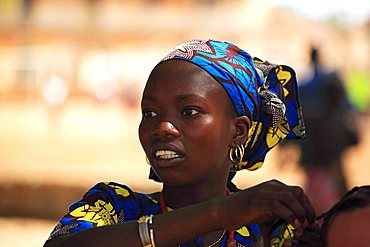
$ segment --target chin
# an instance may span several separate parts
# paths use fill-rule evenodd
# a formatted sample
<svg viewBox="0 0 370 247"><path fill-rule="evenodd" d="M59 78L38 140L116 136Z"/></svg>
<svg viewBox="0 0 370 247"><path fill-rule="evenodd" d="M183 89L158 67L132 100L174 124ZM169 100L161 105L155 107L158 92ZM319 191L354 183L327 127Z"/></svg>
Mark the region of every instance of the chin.
<svg viewBox="0 0 370 247"><path fill-rule="evenodd" d="M185 183L180 179L172 177L168 178L170 177L163 176L165 177L160 177L161 180L164 185L171 186L180 186L185 184L187 183Z"/></svg>
<svg viewBox="0 0 370 247"><path fill-rule="evenodd" d="M161 180L164 185L171 186L182 186L190 183L190 181L187 181L184 177L183 175L175 174L159 174L158 176Z"/></svg>

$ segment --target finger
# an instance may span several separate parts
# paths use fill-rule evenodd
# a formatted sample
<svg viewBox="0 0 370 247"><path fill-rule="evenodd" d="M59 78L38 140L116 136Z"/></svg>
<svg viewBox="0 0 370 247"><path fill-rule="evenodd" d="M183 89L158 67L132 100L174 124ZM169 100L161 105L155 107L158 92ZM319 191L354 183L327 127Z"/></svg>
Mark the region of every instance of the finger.
<svg viewBox="0 0 370 247"><path fill-rule="evenodd" d="M299 221L302 225L306 218L306 210L299 199L294 194L289 188L288 190L282 191L276 193L277 199L288 208L291 210L294 215L294 218L299 220ZM292 223L297 226L297 225L294 221L292 222L288 223Z"/></svg>
<svg viewBox="0 0 370 247"><path fill-rule="evenodd" d="M293 222L296 227L307 227L315 221L315 212L311 204L301 188L297 186L289 186L281 184L278 192L275 191L276 197L280 201L293 211L299 221L298 223ZM279 184L275 183L276 187Z"/></svg>
<svg viewBox="0 0 370 247"><path fill-rule="evenodd" d="M314 223L316 218L316 214L314 209L309 199L306 195L301 187L297 186L290 186L292 192L297 199L305 210L305 218L306 218L308 223L310 224ZM300 222L303 224L304 222L304 220Z"/></svg>
<svg viewBox="0 0 370 247"><path fill-rule="evenodd" d="M284 241L282 246L285 247L297 247L302 245L299 245L298 241L297 241L293 239L288 239L284 240Z"/></svg>
<svg viewBox="0 0 370 247"><path fill-rule="evenodd" d="M296 186L289 186L277 180L271 180L266 182L259 185L263 187L266 193L260 193L261 198L269 199L272 198L281 201L285 206L293 211L295 216L301 223L295 226L301 227L308 218L312 221L311 217L316 218L314 213L312 217L312 209L310 208L311 204L306 201L304 192L300 187ZM293 221L289 221L289 223L293 223ZM304 205L308 203L308 206Z"/></svg>
<svg viewBox="0 0 370 247"><path fill-rule="evenodd" d="M282 187L286 187L287 185L283 183L278 180L274 179L268 181L266 181L259 184L253 187L262 187L266 189L268 189L272 191L277 191L281 190Z"/></svg>
<svg viewBox="0 0 370 247"><path fill-rule="evenodd" d="M289 247L293 246L293 244L292 240L288 239L286 239L283 244L283 247Z"/></svg>
<svg viewBox="0 0 370 247"><path fill-rule="evenodd" d="M278 219L282 219L286 222L293 224L294 220L296 219L296 215L295 214L291 209L291 208L286 206L285 204L278 200L273 200L267 202L271 208L270 210L277 220Z"/></svg>
<svg viewBox="0 0 370 247"><path fill-rule="evenodd" d="M321 238L321 234L319 230L317 228L315 231L309 230L305 229L307 230L302 231L302 235L300 236L296 236L296 231L294 231L294 236L295 238L299 238L299 242L303 244L305 244L309 246L315 245L316 246L321 246L320 244L322 239Z"/></svg>
<svg viewBox="0 0 370 247"><path fill-rule="evenodd" d="M294 233L294 238L298 238L302 237L303 233L304 233L302 229L297 228L293 231Z"/></svg>
<svg viewBox="0 0 370 247"><path fill-rule="evenodd" d="M289 186L277 180L271 180L260 184L251 189L257 190L259 199L263 199L268 201L273 200L277 200L284 204L286 208L293 212L293 219L290 216L284 216L284 219L289 218L289 223L293 223L294 219L298 219L301 223L295 226L301 227L306 222L312 222L315 218L315 214L312 206L308 199L301 188L297 186ZM282 211L283 212L279 214L288 215Z"/></svg>
<svg viewBox="0 0 370 247"><path fill-rule="evenodd" d="M316 212L310 200L307 196L308 195L304 194L305 202L306 211L308 212L307 217L308 223L311 225L315 223L316 221Z"/></svg>

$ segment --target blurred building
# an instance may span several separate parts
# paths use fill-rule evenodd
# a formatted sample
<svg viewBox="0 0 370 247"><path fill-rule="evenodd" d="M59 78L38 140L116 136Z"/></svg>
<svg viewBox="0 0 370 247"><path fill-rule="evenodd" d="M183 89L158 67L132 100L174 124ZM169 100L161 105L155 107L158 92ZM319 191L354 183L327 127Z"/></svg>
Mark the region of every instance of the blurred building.
<svg viewBox="0 0 370 247"><path fill-rule="evenodd" d="M80 197L85 190L96 182L107 179L125 182L133 188L147 189L153 184L143 183L139 179L147 176L148 168L137 137L137 125L140 118L139 102L141 91L152 68L173 46L192 38L211 38L232 41L253 55L272 62L289 64L296 69L299 78L309 72L307 50L311 45L320 44L324 61L331 68L339 69L345 78L362 78L362 87L369 88L370 55L370 22L361 25L351 26L334 21L322 22L309 20L289 10L273 8L259 0L46 0L0 0L0 147L0 206L1 216L40 217L56 220L65 210L69 203ZM241 182L252 183L266 175L262 169L262 175L254 175ZM279 167L275 169L267 169L272 176L284 175ZM298 177L295 172L290 178ZM354 90L354 97L359 94Z"/></svg>
<svg viewBox="0 0 370 247"><path fill-rule="evenodd" d="M291 64L300 71L305 71L304 63L299 62L307 59L305 48L314 42L319 43L325 52L325 57L333 67L343 67L347 71L354 68L367 71L370 66L369 55L369 26L350 27L330 25L307 20L292 12L274 9L260 1L252 0L236 0L231 2L226 0L184 0L178 1L162 0L0 0L0 95L10 97L9 92L18 93L26 93L29 98L37 98L43 84L52 76L61 77L68 85L71 95L95 93L98 98L104 98L114 95L115 91L126 90L134 85L143 85L152 65L171 47L183 41L197 37L209 37L230 40L262 57L278 62L283 61ZM108 85L102 90L101 84Z"/></svg>

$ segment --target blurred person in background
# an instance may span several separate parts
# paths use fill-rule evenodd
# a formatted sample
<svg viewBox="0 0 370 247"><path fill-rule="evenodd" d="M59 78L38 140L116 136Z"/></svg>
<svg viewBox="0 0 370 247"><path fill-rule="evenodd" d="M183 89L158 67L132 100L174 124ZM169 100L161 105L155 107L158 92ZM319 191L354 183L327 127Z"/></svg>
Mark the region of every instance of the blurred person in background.
<svg viewBox="0 0 370 247"><path fill-rule="evenodd" d="M305 141L299 143L301 150L301 158L300 163L306 173L305 191L310 198L318 214L322 213L330 208L347 190L347 185L342 162L342 154L350 146L357 144L358 140L355 117L354 111L348 99L344 84L338 72L327 72L321 62L319 49L313 47L310 51L310 55L312 70L312 78L307 81L302 83L299 89L300 93L307 134Z"/></svg>
<svg viewBox="0 0 370 247"><path fill-rule="evenodd" d="M323 246L330 247L352 246L361 247L366 247L370 246L370 236L369 232L370 226L370 185L363 185L361 186L357 186L353 188L344 195L333 207L319 218L323 218L322 231Z"/></svg>
<svg viewBox="0 0 370 247"><path fill-rule="evenodd" d="M243 169L255 170L261 167L267 153L284 138L296 139L304 137L304 129L294 70L287 66L271 64L255 58L231 43L212 40L196 39L178 46L156 65L149 76L142 97L142 120L139 127L139 137L152 169L150 178L163 183L162 191L149 194L132 191L128 186L114 182L101 182L89 190L81 200L71 205L67 214L63 216L51 234L44 246L172 246L226 246L230 247L257 246L315 246L318 234L315 222L315 212L308 198L300 187L287 185L277 180L271 180L243 190L238 189L231 181L236 172Z"/></svg>
<svg viewBox="0 0 370 247"><path fill-rule="evenodd" d="M48 118L49 127L54 130L53 133L57 133L60 129L61 117L63 111L63 107L64 107L68 99L69 95L69 90L68 83L60 76L56 74L52 74L47 76L47 80L43 83L41 90L42 99L46 104L48 111Z"/></svg>

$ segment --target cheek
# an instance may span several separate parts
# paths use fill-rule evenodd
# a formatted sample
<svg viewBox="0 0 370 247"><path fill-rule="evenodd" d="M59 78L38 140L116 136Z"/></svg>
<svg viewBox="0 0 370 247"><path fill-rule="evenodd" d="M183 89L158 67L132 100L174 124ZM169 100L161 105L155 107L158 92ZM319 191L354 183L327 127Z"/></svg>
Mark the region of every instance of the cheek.
<svg viewBox="0 0 370 247"><path fill-rule="evenodd" d="M147 143L148 137L148 131L145 131L145 126L144 128L142 121L139 126L138 132L139 138L141 145L145 151L145 143Z"/></svg>
<svg viewBox="0 0 370 247"><path fill-rule="evenodd" d="M208 118L195 126L188 126L189 130L188 132L189 137L192 141L199 149L203 150L207 149L210 152L212 148L214 150L212 152L227 150L229 143L229 133L226 123L222 119L214 118Z"/></svg>

